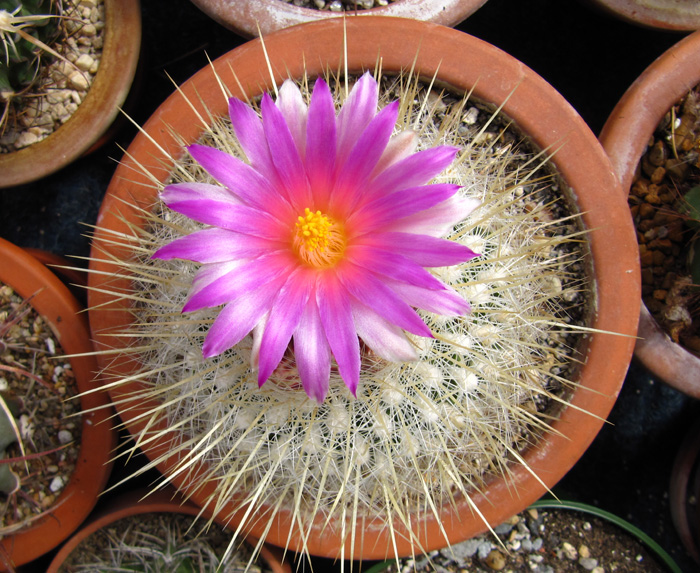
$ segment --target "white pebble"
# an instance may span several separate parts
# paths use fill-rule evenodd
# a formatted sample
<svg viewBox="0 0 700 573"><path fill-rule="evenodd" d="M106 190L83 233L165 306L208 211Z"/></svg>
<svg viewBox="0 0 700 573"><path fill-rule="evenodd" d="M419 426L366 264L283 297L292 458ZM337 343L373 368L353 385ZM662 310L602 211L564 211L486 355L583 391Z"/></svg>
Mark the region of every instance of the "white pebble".
<svg viewBox="0 0 700 573"><path fill-rule="evenodd" d="M59 491L63 488L64 484L64 480L61 476L57 476L52 479L52 480L49 486L49 489L54 493L55 493Z"/></svg>
<svg viewBox="0 0 700 573"><path fill-rule="evenodd" d="M88 80L83 73L75 71L69 75L68 80L71 87L78 90L86 90L89 85Z"/></svg>
<svg viewBox="0 0 700 573"><path fill-rule="evenodd" d="M59 442L63 445L67 444L73 441L73 436L71 432L67 430L63 430L59 431L58 436Z"/></svg>

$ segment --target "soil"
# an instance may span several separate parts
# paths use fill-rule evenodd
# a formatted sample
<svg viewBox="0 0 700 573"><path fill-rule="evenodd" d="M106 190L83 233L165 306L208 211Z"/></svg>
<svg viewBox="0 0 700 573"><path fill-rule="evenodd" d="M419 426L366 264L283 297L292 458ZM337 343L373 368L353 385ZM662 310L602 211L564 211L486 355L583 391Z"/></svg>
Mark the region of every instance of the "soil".
<svg viewBox="0 0 700 573"><path fill-rule="evenodd" d="M198 523L190 515L175 513L153 513L138 515L121 519L96 531L75 548L59 571L66 573L85 571L145 571L169 573L173 571L219 571L223 573L272 573L259 558L247 567L253 551L245 544L235 548L231 555L221 564L221 558L226 551L231 535L214 525L201 535Z"/></svg>
<svg viewBox="0 0 700 573"><path fill-rule="evenodd" d="M47 54L43 57L47 64L40 69L41 79L33 84L29 89L10 100L8 118L5 124L0 121L0 153L10 153L43 140L71 118L87 94L97 72L102 53L104 24L104 0L61 0L63 18L59 19L59 36L51 46L63 59ZM0 114L6 103L0 100Z"/></svg>
<svg viewBox="0 0 700 573"><path fill-rule="evenodd" d="M388 571L392 573L429 572L490 573L494 571L527 571L537 573L583 573L587 571L594 573L660 573L666 571L642 543L613 524L597 517L569 510L542 510L530 509L519 514L495 529L498 539L487 533L444 550L433 552L427 557L403 560L399 565L393 564Z"/></svg>
<svg viewBox="0 0 700 573"><path fill-rule="evenodd" d="M658 323L667 330L672 339L695 353L700 353L700 321L693 321L700 311L700 290L694 285L688 265L690 248L696 233L688 224L689 217L683 213L685 203L682 196L700 183L700 86L697 86L668 112L655 131L641 160L629 196L630 207L637 231L642 271L642 289L643 301Z"/></svg>
<svg viewBox="0 0 700 573"><path fill-rule="evenodd" d="M21 398L23 405L16 421L21 436L20 440L8 446L4 453L9 458L26 456L26 461L11 463L12 470L19 476L20 485L17 491L8 495L0 494L0 534L12 533L49 512L73 472L79 453L81 422L78 416L80 402L71 399L79 393L69 361L60 358L62 351L54 334L44 319L8 286L0 282L0 390L6 396Z"/></svg>

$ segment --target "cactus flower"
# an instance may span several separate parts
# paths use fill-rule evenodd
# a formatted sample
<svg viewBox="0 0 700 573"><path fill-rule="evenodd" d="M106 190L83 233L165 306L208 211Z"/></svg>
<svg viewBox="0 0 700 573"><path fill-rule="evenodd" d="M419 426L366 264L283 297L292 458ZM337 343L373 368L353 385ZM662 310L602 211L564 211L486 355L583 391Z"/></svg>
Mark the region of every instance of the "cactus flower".
<svg viewBox="0 0 700 573"><path fill-rule="evenodd" d="M258 383L262 386L278 365L291 341L301 382L308 395L320 403L326 397L333 357L343 380L354 395L358 384L361 364L360 339L381 358L397 363L417 359L415 348L405 332L430 338L433 334L415 309L451 316L468 313L469 304L425 268L457 265L476 256L469 248L442 237L477 206L476 200L459 197L457 184L428 183L451 164L459 150L444 145L416 152L416 135L409 130L394 134L399 105L396 101L378 110L378 84L370 74L361 76L337 114L329 86L318 78L307 106L297 85L285 80L276 101L264 94L258 111L232 97L228 106L233 129L247 161L211 147L191 144L188 152L217 183L180 183L167 186L160 196L167 206L207 227L169 243L154 254L156 259L183 259L202 263L182 312L223 306L207 334L202 348L205 358L219 355L253 332L253 366L258 368Z"/></svg>

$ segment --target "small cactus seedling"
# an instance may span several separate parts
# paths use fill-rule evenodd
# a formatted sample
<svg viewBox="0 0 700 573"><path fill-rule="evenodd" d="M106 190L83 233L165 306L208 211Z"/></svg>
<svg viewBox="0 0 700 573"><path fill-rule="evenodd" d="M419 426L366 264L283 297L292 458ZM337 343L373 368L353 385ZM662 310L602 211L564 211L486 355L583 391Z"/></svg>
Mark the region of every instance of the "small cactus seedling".
<svg viewBox="0 0 700 573"><path fill-rule="evenodd" d="M16 419L23 407L22 400L5 393L0 392L0 460L4 460L7 457L5 449L11 444L20 440L20 434ZM18 490L20 481L19 477L12 469L9 463L0 463L0 492L6 495L10 495Z"/></svg>
<svg viewBox="0 0 700 573"><path fill-rule="evenodd" d="M57 37L59 33L58 21L61 11L61 3L54 0L0 0L0 39L2 43L0 54L0 102L4 107L0 121L1 132L13 114L13 110L24 96L41 78L40 67L47 56L63 59L50 45Z"/></svg>

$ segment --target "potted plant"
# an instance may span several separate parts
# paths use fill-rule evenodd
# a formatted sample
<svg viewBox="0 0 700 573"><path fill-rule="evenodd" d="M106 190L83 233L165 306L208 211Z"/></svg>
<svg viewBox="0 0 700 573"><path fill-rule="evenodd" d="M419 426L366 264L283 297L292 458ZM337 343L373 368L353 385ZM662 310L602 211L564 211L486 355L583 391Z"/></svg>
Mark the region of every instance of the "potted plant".
<svg viewBox="0 0 700 573"><path fill-rule="evenodd" d="M416 0L351 0L317 0L300 5L282 0L273 0L230 2L220 2L209 0L192 0L200 9L221 24L248 38L266 34L294 25L306 22L346 15L364 15L401 17L418 19L448 26L456 26L481 7L487 0L452 0L444 1L439 4L427 3Z"/></svg>
<svg viewBox="0 0 700 573"><path fill-rule="evenodd" d="M670 110L700 82L700 62L697 56L700 43L700 35L693 33L677 43L650 65L625 93L608 118L600 135L600 140L609 156L624 190L634 198L633 185L642 175L648 179L639 169L642 156L653 150L647 145L666 115L670 119ZM696 354L672 339L668 332L647 309L646 305L642 305L635 355L645 367L665 382L691 396L700 397L700 384L697 379L700 372L700 361ZM676 178L671 184L674 195L679 185L692 186L692 171L695 167L689 166L689 172L680 179ZM672 150L658 167L671 173L675 159ZM673 141L657 143L659 151L663 156L666 147L673 145ZM648 209L651 214L662 211L658 203ZM672 118L674 131L680 125L681 117ZM684 237L691 238L693 231L681 229ZM673 196L674 203L682 202L678 196ZM671 210L672 206L666 206L665 210Z"/></svg>
<svg viewBox="0 0 700 573"><path fill-rule="evenodd" d="M612 406L628 366L636 324L639 284L636 248L622 193L590 194L617 186L601 147L573 109L538 76L492 46L449 28L410 20L368 17L306 24L245 44L197 74L161 106L131 145L108 190L94 238L90 271L91 323L97 343L110 351L102 358L112 399L135 440L157 467L191 499L257 537L302 552L333 557L373 559L422 552L468 538L524 508L567 472L592 440ZM306 315L309 339L295 339L294 349L306 356L298 362L289 341L293 328L285 322L267 331L258 311L285 287L251 269L229 275L247 296L265 299L213 327L215 309L182 314L196 266L174 252L192 239L165 245L199 226L175 211L223 200L211 213L226 213L226 197L192 158L242 192L259 209L287 207L247 165L211 149L212 143L242 157L241 146L257 170L269 165L254 102L265 91L279 92L276 106L268 94L260 103L263 117L284 109L286 127L266 127L268 137L283 133L285 150L307 149L307 161L345 150L369 124L383 133L368 132L355 147L358 164L343 177L377 178L391 191L406 185L406 195L391 195L384 201L414 225L421 247L375 214L352 219L317 185L319 196L291 219L292 236L260 240L294 244L293 261L301 261L297 277L332 267L383 237L415 260L438 268L431 277L402 259L381 259L390 284L426 313L435 344L410 311L373 280L371 297L352 285L352 323L330 277ZM212 219L204 237L215 239L197 254L226 257L240 249ZM574 304L586 279L559 272L564 259L584 275L590 253L596 302L587 307ZM538 169L548 163L548 153L521 154L510 119L537 149L558 149L551 159L556 175ZM353 134L300 143L306 120L311 134L319 113L327 130ZM195 283L194 298L215 278L243 263L226 262L224 267L206 267ZM584 228L570 211L549 210L574 188ZM553 406L546 425L520 390ZM421 196L442 206L412 219L404 209L424 209ZM240 324L241 337L258 323L254 334L220 354ZM360 220L377 225L377 236L364 235L351 224ZM527 427L535 432L515 447L510 437ZM283 78L296 78L314 94L306 96ZM372 141L375 159L364 165L361 153ZM159 203L159 191L169 181L179 181L161 195L174 211ZM273 229L251 212L255 228ZM224 118L229 108L240 142ZM204 337L222 327L226 340ZM377 113L377 93L390 102ZM433 286L426 298L411 287ZM230 172L211 157L235 163ZM404 327L374 315L387 312ZM365 72L378 66L385 81ZM472 194L456 194L455 180ZM405 339L403 328L424 333ZM342 280L362 282L363 273ZM334 80L327 70L345 70ZM569 334L585 332L578 344ZM473 308L465 317L465 296ZM554 338L540 339L540 327ZM577 249L583 236L586 254ZM361 39L378 38L370 47Z"/></svg>
<svg viewBox="0 0 700 573"><path fill-rule="evenodd" d="M256 570L262 573L291 573L289 563L283 563L281 555L276 549L263 545L256 546L254 540L231 548L225 530L215 525L202 530L197 520L202 519L199 508L179 497L172 490L163 490L153 494L143 491L130 492L113 499L94 516L58 552L47 569L47 573L64 573L89 570L110 571L135 570L193 572L199 571L234 570L245 567L255 552Z"/></svg>
<svg viewBox="0 0 700 573"><path fill-rule="evenodd" d="M3 82L3 112L2 131L3 151L0 155L0 189L37 180L58 170L87 152L101 140L115 120L128 94L135 75L140 53L141 27L139 0L105 0L80 4L73 0L30 2L8 0L0 5L0 32L3 37L3 58L7 63L7 78L23 77L27 80L20 85L13 79L13 88ZM104 36L100 41L102 55L98 58L86 54L73 56L70 51L78 44L73 36L83 29L87 39L95 38L102 24L95 25L91 21L90 10L103 15ZM59 21L52 45L47 45L31 27L42 30L50 26L54 20ZM30 126L26 134L32 136L19 149L10 144L21 126ZM41 18L46 11L57 7L61 10L47 18ZM77 26L78 17L86 10L87 21ZM44 125L51 125L53 130L42 140ZM70 101L59 101L61 94L70 95ZM32 85L33 92L27 94L28 83ZM59 62L51 69L51 61Z"/></svg>
<svg viewBox="0 0 700 573"><path fill-rule="evenodd" d="M691 0L653 0L649 1L631 0L587 0L587 2L604 12L631 23L647 27L675 31L692 31L700 28L700 9L697 4Z"/></svg>
<svg viewBox="0 0 700 573"><path fill-rule="evenodd" d="M54 548L71 534L91 511L108 478L111 452L116 443L116 435L109 420L108 400L104 393L95 391L94 374L97 369L85 314L79 314L82 309L65 285L46 267L20 248L0 238L0 281L3 291L3 320L0 362L4 397L10 411L3 408L5 456L19 458L5 474L14 473L14 481L3 495L3 524L0 557L3 566L12 567L26 563ZM88 393L77 402L68 402L66 411L59 407L77 392ZM8 452L13 441L20 445L12 456ZM5 458L3 468L11 466ZM64 353L74 356L61 358Z"/></svg>

